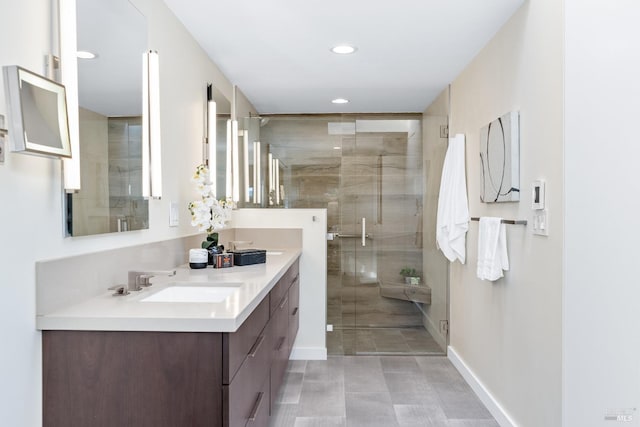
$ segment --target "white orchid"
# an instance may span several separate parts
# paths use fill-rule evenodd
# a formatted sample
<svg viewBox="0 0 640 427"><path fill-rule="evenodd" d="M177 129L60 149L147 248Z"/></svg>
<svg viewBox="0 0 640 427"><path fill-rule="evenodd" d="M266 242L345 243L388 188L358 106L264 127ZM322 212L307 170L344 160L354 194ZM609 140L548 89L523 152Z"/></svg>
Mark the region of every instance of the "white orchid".
<svg viewBox="0 0 640 427"><path fill-rule="evenodd" d="M216 231L225 227L227 222L231 219L231 212L235 206L232 201L224 200L217 200L214 194L212 186L209 177L209 168L205 165L199 165L191 179L196 185L196 188L201 196L201 199L190 202L188 206L191 216L191 226L198 227L198 231L203 231L210 235ZM208 238L203 244L210 242L213 241Z"/></svg>

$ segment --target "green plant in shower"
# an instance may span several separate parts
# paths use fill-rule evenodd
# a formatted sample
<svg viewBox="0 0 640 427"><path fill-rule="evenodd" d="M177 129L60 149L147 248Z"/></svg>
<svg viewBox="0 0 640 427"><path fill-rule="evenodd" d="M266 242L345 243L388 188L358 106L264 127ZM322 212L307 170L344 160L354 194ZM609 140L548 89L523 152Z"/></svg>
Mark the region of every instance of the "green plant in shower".
<svg viewBox="0 0 640 427"><path fill-rule="evenodd" d="M417 272L415 268L405 267L403 267L400 271L400 275L404 277L416 277L418 276Z"/></svg>
<svg viewBox="0 0 640 427"><path fill-rule="evenodd" d="M413 268L406 266L408 267L403 267L400 271L400 275L404 277L405 281L406 284L415 286L420 284L420 278L418 273L415 268Z"/></svg>

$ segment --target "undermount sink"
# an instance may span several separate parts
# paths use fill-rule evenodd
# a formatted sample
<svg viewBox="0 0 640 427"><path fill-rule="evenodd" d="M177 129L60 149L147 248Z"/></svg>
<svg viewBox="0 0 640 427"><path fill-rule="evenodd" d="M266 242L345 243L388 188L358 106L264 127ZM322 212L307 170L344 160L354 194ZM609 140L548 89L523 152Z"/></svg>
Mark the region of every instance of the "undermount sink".
<svg viewBox="0 0 640 427"><path fill-rule="evenodd" d="M159 291L141 300L141 302L164 302L187 303L217 303L225 300L239 289L242 283L232 282L216 283L218 282L204 283L199 282L195 283L185 282L172 284L166 288Z"/></svg>

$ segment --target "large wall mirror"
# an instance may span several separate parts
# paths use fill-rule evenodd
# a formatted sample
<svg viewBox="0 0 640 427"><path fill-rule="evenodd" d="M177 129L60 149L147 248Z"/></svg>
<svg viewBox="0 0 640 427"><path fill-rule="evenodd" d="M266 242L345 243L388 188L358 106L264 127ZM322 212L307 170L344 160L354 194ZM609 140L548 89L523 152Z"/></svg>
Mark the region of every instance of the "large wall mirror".
<svg viewBox="0 0 640 427"><path fill-rule="evenodd" d="M82 189L78 192L68 196L68 234L78 236L143 229L148 228L148 202L142 196L142 65L143 53L148 50L146 18L127 0L76 0L77 19L78 76L79 121Z"/></svg>

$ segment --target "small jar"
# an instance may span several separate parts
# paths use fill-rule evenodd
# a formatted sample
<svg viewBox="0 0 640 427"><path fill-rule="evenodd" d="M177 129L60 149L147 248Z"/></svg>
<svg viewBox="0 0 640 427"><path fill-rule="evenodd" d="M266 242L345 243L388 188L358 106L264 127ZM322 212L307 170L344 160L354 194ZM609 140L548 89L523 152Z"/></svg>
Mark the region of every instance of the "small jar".
<svg viewBox="0 0 640 427"><path fill-rule="evenodd" d="M191 269L199 269L206 268L208 264L208 251L205 249L190 249L189 254L189 265Z"/></svg>

